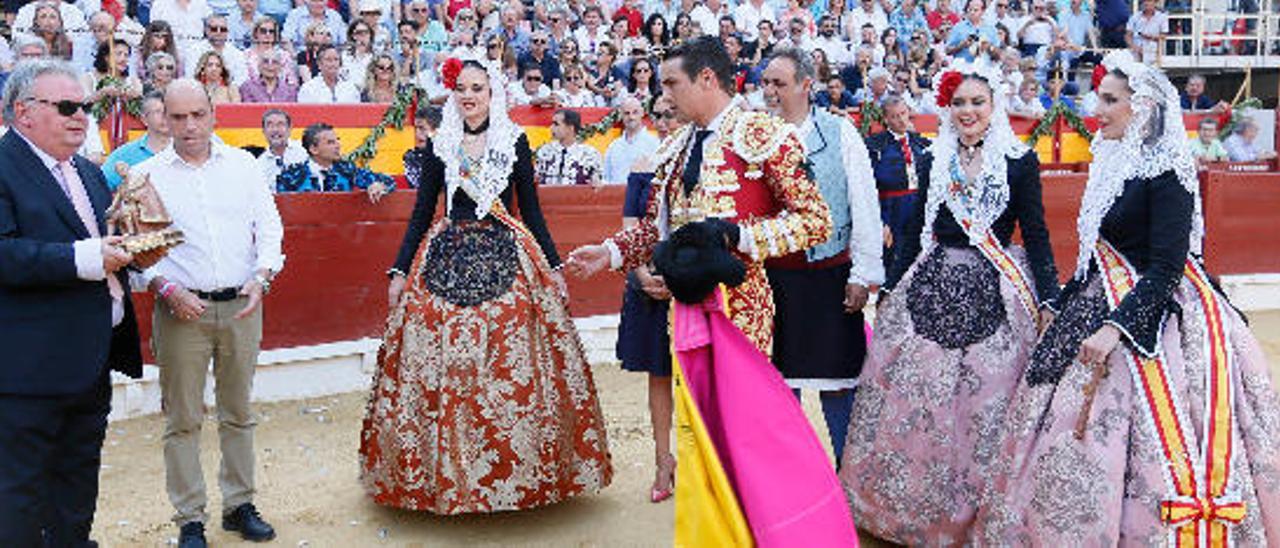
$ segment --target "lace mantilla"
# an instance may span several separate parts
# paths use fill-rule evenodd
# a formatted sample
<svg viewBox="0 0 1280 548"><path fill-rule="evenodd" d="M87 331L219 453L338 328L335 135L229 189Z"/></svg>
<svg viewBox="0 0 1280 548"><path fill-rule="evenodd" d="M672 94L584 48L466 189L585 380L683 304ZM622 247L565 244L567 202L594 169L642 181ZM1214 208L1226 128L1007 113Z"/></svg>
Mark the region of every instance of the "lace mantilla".
<svg viewBox="0 0 1280 548"><path fill-rule="evenodd" d="M944 107L940 119L939 134L930 147L933 158L930 174L930 184L921 239L921 249L927 251L933 244L933 228L940 206L945 202L958 222L969 221L973 228L966 231L972 243L977 244L1007 207L1010 196L1007 164L1009 159L1021 157L1030 150L1014 133L1007 115L1005 84L997 67L992 66L983 61L971 62L956 61L948 69L935 76L933 88L936 95L943 73L955 71L967 76L976 76L986 81L992 90L993 108L982 151L982 168L979 176L960 185L953 185L951 166L956 159L959 140L958 132L949 115L950 106Z"/></svg>
<svg viewBox="0 0 1280 548"><path fill-rule="evenodd" d="M1121 50L1108 55L1102 62L1107 71L1119 71L1128 77L1133 113L1122 139L1105 139L1099 131L1091 144L1092 162L1077 224L1079 246L1074 277L1084 279L1092 260L1102 221L1118 197L1123 193L1125 181L1136 178L1151 179L1167 171L1173 171L1184 188L1192 194L1195 206L1190 237L1190 251L1198 256L1202 251L1204 224L1196 165L1185 131L1179 93L1160 70L1136 61L1128 51Z"/></svg>
<svg viewBox="0 0 1280 548"><path fill-rule="evenodd" d="M462 114L455 95L451 94L443 108L443 117L440 128L433 141L433 151L445 164L446 206L451 211L455 192L461 188L476 204L476 219L484 219L509 183L509 179L516 157L515 144L523 131L508 117L506 95L507 83L499 65L488 60L477 58L465 58L464 61L476 61L486 68L489 79L491 98L489 105L489 127L485 136L485 151L477 169L473 168L464 173L461 144L464 133Z"/></svg>

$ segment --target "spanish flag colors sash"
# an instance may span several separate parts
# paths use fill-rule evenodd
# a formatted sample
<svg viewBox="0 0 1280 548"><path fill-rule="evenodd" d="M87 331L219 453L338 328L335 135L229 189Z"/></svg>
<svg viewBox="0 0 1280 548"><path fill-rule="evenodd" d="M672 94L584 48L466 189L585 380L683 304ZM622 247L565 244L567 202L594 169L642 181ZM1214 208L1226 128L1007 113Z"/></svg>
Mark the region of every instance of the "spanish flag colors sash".
<svg viewBox="0 0 1280 548"><path fill-rule="evenodd" d="M1021 268L1005 249L989 228L978 241L977 248L983 255L1013 286L1024 309L1033 320L1037 319L1038 305L1036 295L1026 275ZM960 223L966 232L970 234L975 230L972 221L965 219Z"/></svg>
<svg viewBox="0 0 1280 548"><path fill-rule="evenodd" d="M1160 518L1170 529L1170 545L1180 548L1231 546L1228 526L1242 522L1246 515L1246 506L1230 486L1230 462L1236 429L1234 423L1234 395L1230 378L1233 367L1226 321L1226 304L1214 291L1201 267L1188 257L1184 273L1204 311L1206 324L1205 351L1207 359L1203 437L1198 447L1193 447L1195 432L1188 428L1187 410L1169 382L1169 372L1161 351L1156 357L1146 358L1126 348L1135 385L1147 410L1146 417L1160 444L1169 474L1166 481L1169 494L1160 504ZM1109 244L1099 239L1095 254L1102 273L1109 305L1114 310L1138 282L1136 270Z"/></svg>

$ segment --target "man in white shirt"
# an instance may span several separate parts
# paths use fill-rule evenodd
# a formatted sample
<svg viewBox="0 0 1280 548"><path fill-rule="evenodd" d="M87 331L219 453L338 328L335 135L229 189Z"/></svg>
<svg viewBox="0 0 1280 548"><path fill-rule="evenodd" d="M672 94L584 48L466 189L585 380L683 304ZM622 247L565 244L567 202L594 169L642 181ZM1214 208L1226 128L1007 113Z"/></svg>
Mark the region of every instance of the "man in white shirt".
<svg viewBox="0 0 1280 548"><path fill-rule="evenodd" d="M848 47L848 43L838 34L839 24L835 17L830 15L824 15L819 25L818 37L813 40L814 47L823 50L829 63L833 67L839 67L851 62L851 54Z"/></svg>
<svg viewBox="0 0 1280 548"><path fill-rule="evenodd" d="M748 0L740 4L733 12L736 27L742 30L747 42L756 42L759 38L759 22L767 20L776 26L777 20L776 14L772 6L765 0Z"/></svg>
<svg viewBox="0 0 1280 548"><path fill-rule="evenodd" d="M689 12L690 18L702 29L702 34L710 36L717 36L719 32L719 17L725 14L721 0L703 0L696 3L694 7Z"/></svg>
<svg viewBox="0 0 1280 548"><path fill-rule="evenodd" d="M198 43L202 42L204 19L214 13L205 0L155 0L150 14L151 20L163 20L169 23L172 28L174 42L184 59L192 59L190 53Z"/></svg>
<svg viewBox="0 0 1280 548"><path fill-rule="evenodd" d="M846 34L852 37L859 37L863 26L869 24L874 28L875 36L879 36L888 26L888 18L885 9L875 0L861 0L858 4L852 7L845 17L844 27Z"/></svg>
<svg viewBox="0 0 1280 548"><path fill-rule="evenodd" d="M308 155L299 142L290 139L291 129L291 116L283 110L274 108L264 112L262 119L263 133L268 145L257 160L269 189L274 193L276 187L275 183L278 176L286 167L307 161Z"/></svg>
<svg viewBox="0 0 1280 548"><path fill-rule="evenodd" d="M657 137L648 132L644 124L644 109L639 99L627 96L620 105L622 120L624 127L623 134L611 143L604 156L603 179L606 184L626 184L628 176L638 160L652 155L656 150L659 143Z"/></svg>
<svg viewBox="0 0 1280 548"><path fill-rule="evenodd" d="M788 47L797 48L807 52L812 52L816 47L811 37L809 36L806 22L802 18L796 17L787 21L787 37L778 42L777 47Z"/></svg>
<svg viewBox="0 0 1280 548"><path fill-rule="evenodd" d="M598 53L598 49L601 44L609 41L608 29L603 25L603 11L597 6L588 6L584 12L582 18L582 25L574 30L573 35L578 44L580 57L584 62L593 63Z"/></svg>
<svg viewBox="0 0 1280 548"><path fill-rule="evenodd" d="M191 52L187 59L192 60L184 66L187 77L195 77L198 61L204 53L212 50L220 54L231 77L231 84L237 88L247 81L249 75L247 58L242 50L230 44L228 20L226 16L214 14L206 18L203 31L206 40L198 43L192 47Z"/></svg>
<svg viewBox="0 0 1280 548"><path fill-rule="evenodd" d="M213 140L214 113L209 94L199 82L181 78L166 88L165 113L174 140L170 148L134 167L134 175L148 175L178 229L183 231L186 241L141 274L141 282L155 295L152 342L160 374L160 387L166 424L163 437L167 492L176 510L174 521L182 529L178 546L205 546L204 529L207 499L199 449L200 432L205 416L203 397L210 361L213 365L221 454L222 527L257 543L274 538L275 530L262 519L252 501L255 493L253 431L256 420L250 408L250 398L262 335L262 301L274 277L283 267L281 219L254 158L246 152Z"/></svg>
<svg viewBox="0 0 1280 548"><path fill-rule="evenodd" d="M353 83L340 79L341 63L341 57L336 47L329 45L321 48L317 55L320 74L303 84L298 93L298 102L314 104L356 104L361 102L359 91Z"/></svg>
<svg viewBox="0 0 1280 548"><path fill-rule="evenodd" d="M522 67L519 80L508 85L509 106L554 106L556 99L551 89L544 81L542 71L538 65L528 64Z"/></svg>
<svg viewBox="0 0 1280 548"><path fill-rule="evenodd" d="M326 0L303 0L302 5L294 8L287 15L280 38L293 46L296 51L300 51L305 45L305 34L307 29L313 23L323 23L329 31L334 45L342 45L346 40L346 25L339 13L327 7Z"/></svg>
<svg viewBox="0 0 1280 548"><path fill-rule="evenodd" d="M867 347L862 310L867 301L870 286L883 283L882 244L879 207L869 154L861 136L847 117L837 116L813 107L810 98L816 71L809 54L797 49L776 49L763 74L764 95L771 110L798 129L816 183L830 210L833 226L829 240L800 254L777 259L766 268L776 305L773 361L793 389L808 388L821 390L821 402L836 459L840 461L855 388Z"/></svg>

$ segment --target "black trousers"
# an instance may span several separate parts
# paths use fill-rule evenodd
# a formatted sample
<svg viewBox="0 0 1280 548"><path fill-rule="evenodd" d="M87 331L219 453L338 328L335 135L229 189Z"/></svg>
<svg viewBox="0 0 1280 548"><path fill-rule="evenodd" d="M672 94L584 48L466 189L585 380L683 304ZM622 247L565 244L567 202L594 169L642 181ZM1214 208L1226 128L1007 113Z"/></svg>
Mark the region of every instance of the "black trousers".
<svg viewBox="0 0 1280 548"><path fill-rule="evenodd" d="M89 537L96 508L101 451L110 408L111 388L108 374L105 370L100 379L84 393L62 396L0 395L0 547L73 547L90 546Z"/></svg>

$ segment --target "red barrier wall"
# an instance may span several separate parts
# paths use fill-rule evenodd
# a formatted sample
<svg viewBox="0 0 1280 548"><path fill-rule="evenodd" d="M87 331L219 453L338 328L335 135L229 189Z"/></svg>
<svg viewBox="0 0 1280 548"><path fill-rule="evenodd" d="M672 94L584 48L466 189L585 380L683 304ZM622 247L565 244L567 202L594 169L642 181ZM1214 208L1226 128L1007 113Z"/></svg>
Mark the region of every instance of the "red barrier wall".
<svg viewBox="0 0 1280 548"><path fill-rule="evenodd" d="M293 195L276 197L285 226L286 265L267 300L264 348L279 348L380 336L386 309L386 269L393 261L415 199L412 192L397 192L374 206L361 195ZM1280 272L1280 205L1280 174L1208 172L1204 179L1204 207L1208 225L1206 244L1209 270L1214 274ZM598 242L619 228L623 187L600 188L541 188L539 196L562 257L579 245ZM1076 260L1075 220L1085 181L1085 174L1045 174L1043 180L1047 220L1060 273L1065 280ZM615 312L619 309L622 276L609 272L586 282L569 277L571 313L577 317ZM150 296L136 294L144 335L150 332Z"/></svg>

